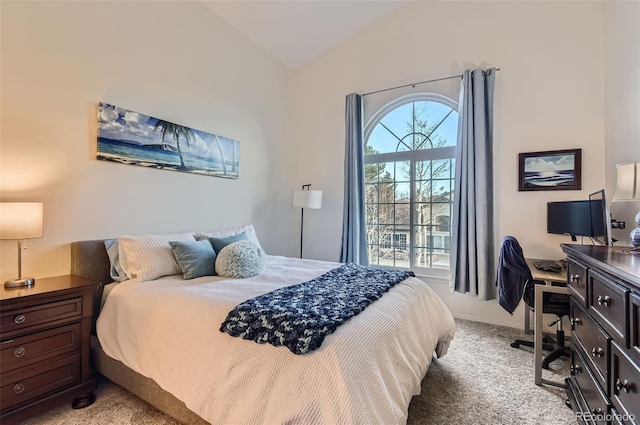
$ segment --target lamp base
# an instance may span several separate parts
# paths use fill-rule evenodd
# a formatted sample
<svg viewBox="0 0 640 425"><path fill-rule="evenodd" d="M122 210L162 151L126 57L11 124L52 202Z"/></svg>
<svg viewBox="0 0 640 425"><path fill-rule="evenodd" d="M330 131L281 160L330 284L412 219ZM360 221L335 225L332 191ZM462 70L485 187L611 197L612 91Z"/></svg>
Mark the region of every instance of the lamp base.
<svg viewBox="0 0 640 425"><path fill-rule="evenodd" d="M14 288L27 287L31 286L35 284L35 279L31 277L26 277L28 278L18 278L6 281L4 284L5 289L6 288Z"/></svg>

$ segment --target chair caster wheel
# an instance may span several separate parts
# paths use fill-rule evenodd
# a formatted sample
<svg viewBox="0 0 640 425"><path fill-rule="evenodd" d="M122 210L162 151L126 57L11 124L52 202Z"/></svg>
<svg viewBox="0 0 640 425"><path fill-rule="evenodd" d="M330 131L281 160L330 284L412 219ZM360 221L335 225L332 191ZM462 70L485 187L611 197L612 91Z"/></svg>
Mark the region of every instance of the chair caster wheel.
<svg viewBox="0 0 640 425"><path fill-rule="evenodd" d="M520 346L520 344L515 342L514 342L509 345L513 348L519 348Z"/></svg>
<svg viewBox="0 0 640 425"><path fill-rule="evenodd" d="M572 407L569 399L567 399L565 400L565 404L568 408L572 409Z"/></svg>
<svg viewBox="0 0 640 425"><path fill-rule="evenodd" d="M542 362L542 363L541 367L546 370L549 370L549 363Z"/></svg>

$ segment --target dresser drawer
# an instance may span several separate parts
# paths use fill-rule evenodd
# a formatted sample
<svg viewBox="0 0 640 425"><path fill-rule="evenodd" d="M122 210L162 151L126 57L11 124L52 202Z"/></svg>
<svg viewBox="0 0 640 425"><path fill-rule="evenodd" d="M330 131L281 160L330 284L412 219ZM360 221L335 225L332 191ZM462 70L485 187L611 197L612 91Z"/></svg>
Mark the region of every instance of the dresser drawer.
<svg viewBox="0 0 640 425"><path fill-rule="evenodd" d="M610 412L610 404L607 398L596 379L593 375L579 351L572 350L572 373L576 382L579 387L587 405L587 409L584 415L597 424L607 424L607 417Z"/></svg>
<svg viewBox="0 0 640 425"><path fill-rule="evenodd" d="M635 293L630 293L629 300L629 322L630 326L629 333L629 347L630 349L628 353L633 357L636 362L640 363L640 296Z"/></svg>
<svg viewBox="0 0 640 425"><path fill-rule="evenodd" d="M22 337L17 337L0 343L0 360L3 374L14 369L58 356L65 353L80 352L80 344L82 327L80 322L74 324L39 332Z"/></svg>
<svg viewBox="0 0 640 425"><path fill-rule="evenodd" d="M611 400L617 411L629 418L635 418L624 423L637 423L640 419L640 367L629 358L625 352L625 349L614 341L611 344L611 369L610 388Z"/></svg>
<svg viewBox="0 0 640 425"><path fill-rule="evenodd" d="M603 389L608 389L607 373L609 362L610 342L610 338L585 310L579 306L572 297L572 329L573 335L578 341L580 347L575 347L583 350L583 353L588 360L595 377Z"/></svg>
<svg viewBox="0 0 640 425"><path fill-rule="evenodd" d="M80 382L80 355L70 357L53 362L43 362L27 367L3 374L1 388L0 397L2 400L2 408L5 409L39 396L74 384Z"/></svg>
<svg viewBox="0 0 640 425"><path fill-rule="evenodd" d="M590 269L588 275L589 283L589 311L603 328L611 335L613 339L627 346L628 342L627 335L628 301L628 294L629 290L596 272Z"/></svg>
<svg viewBox="0 0 640 425"><path fill-rule="evenodd" d="M4 339L7 334L34 326L40 324L47 323L70 318L80 318L82 315L82 296L70 299L10 310L3 312L0 317L0 339Z"/></svg>
<svg viewBox="0 0 640 425"><path fill-rule="evenodd" d="M567 272L568 280L567 285L572 294L580 303L583 307L587 307L587 268L573 260L567 260Z"/></svg>

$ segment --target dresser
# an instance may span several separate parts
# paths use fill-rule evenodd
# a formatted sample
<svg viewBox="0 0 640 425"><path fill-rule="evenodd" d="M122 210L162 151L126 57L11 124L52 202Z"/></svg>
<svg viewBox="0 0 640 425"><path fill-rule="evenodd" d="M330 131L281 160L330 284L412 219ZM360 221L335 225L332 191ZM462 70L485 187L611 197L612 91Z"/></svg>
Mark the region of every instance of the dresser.
<svg viewBox="0 0 640 425"><path fill-rule="evenodd" d="M86 407L95 401L94 391L96 387L89 358L90 338L94 292L100 287L100 283L77 276L69 275L38 279L33 287L26 288L0 288L0 422L4 425L14 424L62 403L71 401L74 408Z"/></svg>
<svg viewBox="0 0 640 425"><path fill-rule="evenodd" d="M571 375L565 382L569 402L580 423L613 424L640 424L640 256L633 256L623 252L623 248L585 245L567 245L560 245L567 256L568 287L571 294L571 324L572 328Z"/></svg>

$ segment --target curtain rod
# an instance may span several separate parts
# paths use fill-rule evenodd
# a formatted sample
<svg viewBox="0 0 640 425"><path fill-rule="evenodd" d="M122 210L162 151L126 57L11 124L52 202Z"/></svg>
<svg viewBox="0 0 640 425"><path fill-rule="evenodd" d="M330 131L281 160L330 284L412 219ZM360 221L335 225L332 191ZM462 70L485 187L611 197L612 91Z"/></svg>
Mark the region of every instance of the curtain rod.
<svg viewBox="0 0 640 425"><path fill-rule="evenodd" d="M435 79L422 81L394 87L383 89L362 94L363 97L369 95L387 91L403 88L410 87L415 87L417 85L433 82L441 81L451 79L458 78L462 78L463 74L458 74L460 75L456 75ZM500 70L500 68L496 68L496 72Z"/></svg>

